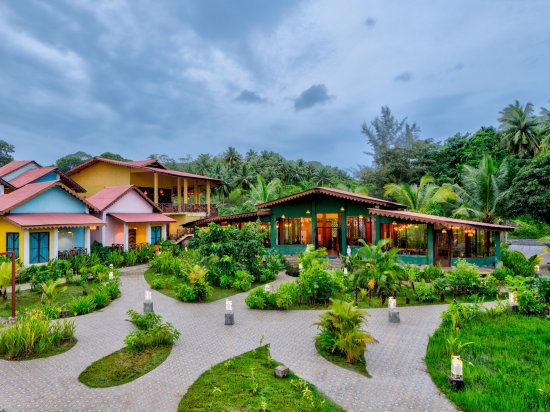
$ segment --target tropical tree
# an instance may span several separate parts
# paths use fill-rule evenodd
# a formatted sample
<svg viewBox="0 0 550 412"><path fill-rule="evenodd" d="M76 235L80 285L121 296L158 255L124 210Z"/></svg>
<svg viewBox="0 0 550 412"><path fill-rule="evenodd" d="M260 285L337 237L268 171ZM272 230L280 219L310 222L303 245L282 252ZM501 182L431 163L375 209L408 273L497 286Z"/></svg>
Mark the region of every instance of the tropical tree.
<svg viewBox="0 0 550 412"><path fill-rule="evenodd" d="M390 239L382 239L375 245L367 244L364 240L360 239L362 246L357 252L352 255L350 259L351 267L351 277L355 290L355 303L358 304L358 293L360 288L366 288L369 292L369 303L374 290L380 296L383 304L388 296L395 295L400 287L401 280L404 280L404 272L399 263L398 248L388 248L391 241Z"/></svg>
<svg viewBox="0 0 550 412"><path fill-rule="evenodd" d="M257 175L257 184L251 186L248 196L248 201L254 205L268 202L275 199L279 193L282 187L280 179L275 179L267 183L261 175Z"/></svg>
<svg viewBox="0 0 550 412"><path fill-rule="evenodd" d="M52 304L59 293L63 293L67 290L67 286L60 288L59 287L65 282L59 278L55 280L49 280L51 281L41 283L42 295L42 299L43 303L45 301L47 305L52 305Z"/></svg>
<svg viewBox="0 0 550 412"><path fill-rule="evenodd" d="M222 157L225 164L229 169L232 169L236 167L241 163L242 163L242 158L241 156L235 148L230 146L223 154Z"/></svg>
<svg viewBox="0 0 550 412"><path fill-rule="evenodd" d="M420 185L412 184L413 185L389 183L384 186L385 195L390 196L398 202L406 206L408 210L421 213L427 213L431 212L436 204L442 205L449 204L457 200L457 196L449 185L439 186L435 184L435 179L430 176L423 176L420 181Z"/></svg>
<svg viewBox="0 0 550 412"><path fill-rule="evenodd" d="M540 149L540 138L538 134L539 119L533 115L533 104L529 102L523 107L516 99L515 104L511 104L501 111L501 117L499 118L500 126L500 130L502 133L502 145L512 152L516 154L521 158L530 155L536 154Z"/></svg>
<svg viewBox="0 0 550 412"><path fill-rule="evenodd" d="M13 155L15 151L15 147L11 144L5 141L0 139L0 166L2 166L14 160Z"/></svg>
<svg viewBox="0 0 550 412"><path fill-rule="evenodd" d="M454 189L459 199L458 201L460 205L452 214L462 218L469 218L486 222L494 222L497 216L497 208L505 192L504 187L506 180L508 169L506 162L502 162L499 166L491 156L487 155L482 158L478 167L474 167L467 165L464 166L461 178L461 186L455 185Z"/></svg>
<svg viewBox="0 0 550 412"><path fill-rule="evenodd" d="M11 285L12 279L12 267L11 262L5 261L0 264L0 294L5 301L7 298L7 288Z"/></svg>

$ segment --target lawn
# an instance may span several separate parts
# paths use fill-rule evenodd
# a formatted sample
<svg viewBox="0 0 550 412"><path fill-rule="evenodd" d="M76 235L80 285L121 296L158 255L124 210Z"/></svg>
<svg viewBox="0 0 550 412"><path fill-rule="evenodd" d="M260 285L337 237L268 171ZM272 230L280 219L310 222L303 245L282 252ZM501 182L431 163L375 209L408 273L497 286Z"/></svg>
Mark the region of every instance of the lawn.
<svg viewBox="0 0 550 412"><path fill-rule="evenodd" d="M367 370L365 361L364 357L355 363L348 363L344 357L336 354L331 353L322 349L316 341L315 345L318 353L330 362L338 366L358 373L367 377L372 377Z"/></svg>
<svg viewBox="0 0 550 412"><path fill-rule="evenodd" d="M274 376L274 367L279 364L271 359L269 355L269 346L264 346L225 361L212 367L198 378L188 390L179 404L179 411L203 411L207 410L226 411L344 411L338 405L317 391L315 387L299 378L291 372L286 378L281 379Z"/></svg>
<svg viewBox="0 0 550 412"><path fill-rule="evenodd" d="M160 365L169 355L172 349L172 345L168 346L161 346L154 348L148 348L135 353L125 347L105 357L100 359L89 366L80 374L79 381L90 387L103 388L121 385L132 381L148 373Z"/></svg>
<svg viewBox="0 0 550 412"><path fill-rule="evenodd" d="M61 307L73 299L79 297L93 294L99 287L99 285L95 283L90 283L85 286L67 285L67 289L66 292L58 294L54 304ZM29 290L16 292L16 310L20 313L34 307L40 306L42 293ZM11 294L8 294L7 300L0 299L0 317L11 317Z"/></svg>
<svg viewBox="0 0 550 412"><path fill-rule="evenodd" d="M457 406L465 411L550 411L550 322L544 319L516 314L503 314L499 316L492 316L486 313L462 326L460 336L462 342L474 342L465 348L463 353L465 390L457 392L451 390L445 378L450 372L450 357L447 351L446 332L441 326L430 339L426 357L427 367L435 383Z"/></svg>
<svg viewBox="0 0 550 412"><path fill-rule="evenodd" d="M162 281L164 287L156 290L172 298L177 299L176 294L176 288L183 283L185 283L182 278L154 273L155 272L150 269L145 272L145 279L150 286L153 279L160 278ZM202 302L211 302L226 298L239 293L243 293L243 291L232 289L226 289L213 286L213 293ZM260 283L254 284L251 289L260 285Z"/></svg>

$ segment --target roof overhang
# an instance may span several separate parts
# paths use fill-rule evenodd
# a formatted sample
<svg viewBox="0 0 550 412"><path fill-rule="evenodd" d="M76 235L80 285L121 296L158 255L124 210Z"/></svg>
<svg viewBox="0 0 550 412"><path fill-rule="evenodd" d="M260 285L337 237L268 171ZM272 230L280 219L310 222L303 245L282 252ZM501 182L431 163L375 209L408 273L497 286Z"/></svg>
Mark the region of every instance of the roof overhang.
<svg viewBox="0 0 550 412"><path fill-rule="evenodd" d="M498 231L513 231L515 227L489 223L450 218L400 210L389 210L370 208L369 210L371 214L376 215L389 217L394 219L398 219L415 222L438 224L444 226L457 226L472 229L480 229Z"/></svg>
<svg viewBox="0 0 550 412"><path fill-rule="evenodd" d="M105 224L101 219L85 213L23 213L21 214L11 214L3 216L5 219L18 226L25 229L40 229L66 227L81 227L100 226Z"/></svg>
<svg viewBox="0 0 550 412"><path fill-rule="evenodd" d="M268 216L272 215L272 211L258 211L254 212L241 213L230 215L224 215L202 219L191 222L186 223L181 225L183 227L193 227L197 226L201 227L206 226L210 223L235 222L254 222L259 218L263 216Z"/></svg>
<svg viewBox="0 0 550 412"><path fill-rule="evenodd" d="M135 224L140 223L173 223L177 221L161 213L110 213L108 215L124 223L131 223Z"/></svg>

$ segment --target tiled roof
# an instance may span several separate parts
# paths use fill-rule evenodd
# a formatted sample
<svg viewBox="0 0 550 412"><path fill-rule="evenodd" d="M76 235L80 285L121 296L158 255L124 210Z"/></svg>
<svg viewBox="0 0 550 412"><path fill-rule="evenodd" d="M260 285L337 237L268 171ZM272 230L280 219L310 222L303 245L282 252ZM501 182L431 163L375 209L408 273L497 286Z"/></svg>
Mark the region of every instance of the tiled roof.
<svg viewBox="0 0 550 412"><path fill-rule="evenodd" d="M4 214L8 212L12 209L24 203L46 191L55 186L59 187L86 204L94 210L97 210L85 200L80 197L68 187L57 181L49 181L51 182L32 183L24 186L8 194L0 196L0 214Z"/></svg>
<svg viewBox="0 0 550 412"><path fill-rule="evenodd" d="M258 218L262 216L267 216L272 215L272 211L257 211L253 212L242 213L229 215L224 215L201 219L183 224L180 226L187 227L202 226L206 226L210 223L214 222L215 223L229 221L227 222L238 221L254 221Z"/></svg>
<svg viewBox="0 0 550 412"><path fill-rule="evenodd" d="M321 194L331 196L348 200L377 205L393 208L400 209L404 208L405 206L398 203L377 198L354 193L331 188L321 187L316 187L299 193L261 204L256 205L256 209L261 209L268 208L272 206L308 196Z"/></svg>
<svg viewBox="0 0 550 412"><path fill-rule="evenodd" d="M125 223L172 223L177 221L161 213L113 213L109 215Z"/></svg>
<svg viewBox="0 0 550 412"><path fill-rule="evenodd" d="M3 177L8 174L21 168L31 163L37 163L31 160L22 160L20 161L12 161L9 163L0 167L0 177Z"/></svg>
<svg viewBox="0 0 550 412"><path fill-rule="evenodd" d="M39 228L62 227L95 226L104 225L104 222L100 219L89 214L83 213L24 213L20 214L10 214L3 217L22 228Z"/></svg>
<svg viewBox="0 0 550 412"><path fill-rule="evenodd" d="M385 216L398 219L428 223L436 223L449 226L455 226L502 231L513 231L515 227L489 223L437 216L419 213L400 210L387 210L370 208L369 210L372 214L377 215Z"/></svg>
<svg viewBox="0 0 550 412"><path fill-rule="evenodd" d="M165 175L211 181L217 184L221 184L222 180L204 176L194 174L167 169L159 163L155 161L154 162L163 167L152 167L150 161L130 161L128 162L95 157L69 171L66 173L70 176L99 162L107 163L109 164L137 169L145 170L156 173Z"/></svg>
<svg viewBox="0 0 550 412"><path fill-rule="evenodd" d="M55 167L40 167L38 168L34 168L29 170L18 176L10 181L11 184L17 188L19 188L29 183L31 183L40 178L55 170Z"/></svg>
<svg viewBox="0 0 550 412"><path fill-rule="evenodd" d="M91 204L99 211L103 211L109 207L131 190L133 190L141 196L145 200L156 210L161 213L161 211L147 196L136 187L132 185L123 185L121 186L117 186L107 187L88 198L86 200Z"/></svg>
<svg viewBox="0 0 550 412"><path fill-rule="evenodd" d="M2 185L6 187L7 188L11 189L15 189L15 188L12 184L7 181L3 180L5 179L0 178L0 185Z"/></svg>

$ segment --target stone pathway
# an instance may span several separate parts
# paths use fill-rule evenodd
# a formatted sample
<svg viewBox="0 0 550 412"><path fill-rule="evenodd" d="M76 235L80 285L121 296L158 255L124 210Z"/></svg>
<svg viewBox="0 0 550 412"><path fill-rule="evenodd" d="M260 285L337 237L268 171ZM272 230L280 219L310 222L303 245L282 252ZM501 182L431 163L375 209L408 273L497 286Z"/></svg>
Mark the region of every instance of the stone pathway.
<svg viewBox="0 0 550 412"><path fill-rule="evenodd" d="M152 372L130 383L117 387L102 389L90 389L77 380L79 374L92 362L124 346L123 340L133 326L125 320L127 309L142 310L144 291L148 288L143 276L144 267L127 269L122 277L122 296L104 310L76 318L78 344L63 354L49 358L17 362L0 361L0 410L17 411L175 411L180 400L190 385L210 366L259 346L261 335L266 334L265 342L270 343L273 358L287 365L297 374L314 384L348 411L455 411L454 407L438 390L427 373L422 359L429 336L439 324L439 314L446 307L441 305L400 308L401 324L389 324L386 309L370 309L368 330L379 340L379 344L369 346L367 361L369 371L373 377L369 379L331 364L316 353L313 342L316 331L315 322L322 311L250 311L244 303L246 293L233 296L236 325L224 326L224 300L206 304L185 304L153 291L155 311L177 327L182 333L169 358ZM280 274L276 284L286 279L286 275Z"/></svg>

